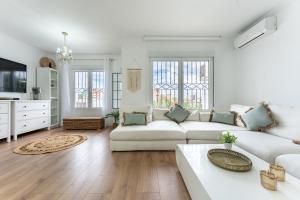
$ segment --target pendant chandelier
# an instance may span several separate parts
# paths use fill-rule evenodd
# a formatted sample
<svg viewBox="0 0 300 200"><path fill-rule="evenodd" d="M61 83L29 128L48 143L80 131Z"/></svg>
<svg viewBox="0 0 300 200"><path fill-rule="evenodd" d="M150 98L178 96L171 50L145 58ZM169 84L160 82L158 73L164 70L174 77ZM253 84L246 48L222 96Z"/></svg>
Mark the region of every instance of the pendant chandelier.
<svg viewBox="0 0 300 200"><path fill-rule="evenodd" d="M57 58L60 62L64 64L71 63L73 59L72 50L67 47L66 42L66 38L68 35L68 33L66 32L62 32L64 39L64 43L63 47L61 47L57 48L56 53Z"/></svg>

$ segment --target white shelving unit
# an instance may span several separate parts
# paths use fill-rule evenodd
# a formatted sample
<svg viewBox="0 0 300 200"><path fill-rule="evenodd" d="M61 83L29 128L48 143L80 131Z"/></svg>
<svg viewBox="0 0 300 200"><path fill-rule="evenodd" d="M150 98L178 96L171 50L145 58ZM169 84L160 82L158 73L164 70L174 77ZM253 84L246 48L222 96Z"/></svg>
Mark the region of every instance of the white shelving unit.
<svg viewBox="0 0 300 200"><path fill-rule="evenodd" d="M37 87L41 87L41 99L46 100L50 100L51 123L50 124L52 128L55 127L59 126L60 117L59 102L59 76L57 70L50 68L43 68L41 67L37 69Z"/></svg>

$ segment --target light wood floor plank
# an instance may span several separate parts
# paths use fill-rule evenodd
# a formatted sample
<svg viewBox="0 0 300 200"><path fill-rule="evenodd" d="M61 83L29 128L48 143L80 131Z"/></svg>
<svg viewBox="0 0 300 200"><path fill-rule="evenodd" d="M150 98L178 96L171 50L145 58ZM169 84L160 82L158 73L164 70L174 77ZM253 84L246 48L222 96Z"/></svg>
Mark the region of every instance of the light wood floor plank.
<svg viewBox="0 0 300 200"><path fill-rule="evenodd" d="M7 200L185 200L190 198L177 168L175 158L174 152L166 152L162 151L156 152L147 151L135 152L111 152L109 148L109 138L110 130L106 129L101 131L65 131L61 129L56 129L49 131L40 131L20 136L18 140L7 144L4 140L0 140L0 199ZM19 155L12 153L13 149L22 144L40 138L55 134L69 134L72 133L78 133L85 134L89 137L87 141L75 147L55 153L39 155Z"/></svg>

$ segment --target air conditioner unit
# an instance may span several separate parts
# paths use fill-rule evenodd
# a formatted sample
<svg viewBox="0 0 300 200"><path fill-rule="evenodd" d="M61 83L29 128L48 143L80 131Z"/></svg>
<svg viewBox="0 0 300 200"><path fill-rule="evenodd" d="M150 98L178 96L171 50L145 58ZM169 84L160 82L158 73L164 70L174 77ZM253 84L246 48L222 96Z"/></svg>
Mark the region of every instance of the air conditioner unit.
<svg viewBox="0 0 300 200"><path fill-rule="evenodd" d="M258 39L260 39L268 35L269 35L277 30L277 18L274 16L269 17L265 18L237 37L235 41L234 42L234 47L237 48L242 48L254 41Z"/></svg>

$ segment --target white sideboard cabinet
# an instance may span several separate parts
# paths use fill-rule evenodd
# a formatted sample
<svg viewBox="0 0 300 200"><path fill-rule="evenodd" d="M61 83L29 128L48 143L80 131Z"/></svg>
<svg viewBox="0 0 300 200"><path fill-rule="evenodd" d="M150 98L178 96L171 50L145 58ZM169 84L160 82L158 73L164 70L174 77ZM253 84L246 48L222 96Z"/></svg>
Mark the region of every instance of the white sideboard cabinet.
<svg viewBox="0 0 300 200"><path fill-rule="evenodd" d="M0 100L0 139L2 139L6 138L8 143L9 141L10 143L11 135L11 101L6 101Z"/></svg>
<svg viewBox="0 0 300 200"><path fill-rule="evenodd" d="M46 128L50 129L50 118L51 114L50 105L50 101L48 100L19 100L17 101L13 101L12 104L11 115L12 113L12 133L14 137L14 140L17 140L17 136L24 133L40 129Z"/></svg>

